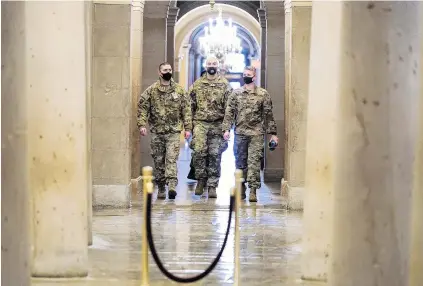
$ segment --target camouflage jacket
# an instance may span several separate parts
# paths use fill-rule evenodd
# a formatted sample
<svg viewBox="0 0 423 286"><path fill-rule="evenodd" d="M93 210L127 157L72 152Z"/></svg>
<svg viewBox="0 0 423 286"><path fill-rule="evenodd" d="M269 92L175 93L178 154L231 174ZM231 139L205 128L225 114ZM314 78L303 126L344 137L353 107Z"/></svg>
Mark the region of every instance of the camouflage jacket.
<svg viewBox="0 0 423 286"><path fill-rule="evenodd" d="M267 133L275 135L277 134L277 129L273 114L271 97L268 92L264 89L256 86L254 90L248 90L244 87L235 90L230 96L228 102L222 127L222 131L230 130L233 124L235 124L235 134L250 135L261 135L266 133L266 122L267 124Z"/></svg>
<svg viewBox="0 0 423 286"><path fill-rule="evenodd" d="M147 88L141 95L138 105L137 124L139 128L146 127L147 121L150 127L150 132L160 134L181 132L183 128L188 131L192 131L192 116L190 104L190 99L184 89L178 84L172 80L169 87L162 86L159 81L158 81Z"/></svg>
<svg viewBox="0 0 423 286"><path fill-rule="evenodd" d="M193 118L194 120L211 122L223 120L227 101L232 89L227 79L220 75L214 80L210 80L204 75L193 83L188 92L191 98L191 103Z"/></svg>

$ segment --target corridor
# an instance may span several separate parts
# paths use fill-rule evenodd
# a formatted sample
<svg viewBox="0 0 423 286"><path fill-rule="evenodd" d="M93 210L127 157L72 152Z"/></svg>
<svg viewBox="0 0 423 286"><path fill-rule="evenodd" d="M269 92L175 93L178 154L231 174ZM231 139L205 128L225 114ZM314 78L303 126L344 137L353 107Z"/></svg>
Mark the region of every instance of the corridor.
<svg viewBox="0 0 423 286"><path fill-rule="evenodd" d="M233 151L234 136L232 131L230 140L222 160L222 175L219 185L217 199L209 199L205 196L195 196L192 188L188 187L186 178L189 171L190 151L182 141L179 162L179 175L178 194L175 200L155 200L153 207L153 234L160 257L169 271L179 276L187 276L197 275L207 267L217 255L224 238L228 220L229 190L234 184L234 173L235 169ZM285 209L285 202L281 196L278 184L264 184L259 193L259 203L243 202L241 212L241 269L242 285L324 285L301 282L300 262L302 223L302 213L288 213ZM56 285L100 285L139 286L141 281L141 261L142 195L133 191L131 208L122 210L98 210L93 213L93 244L89 249L89 277L84 279L56 280L34 279L33 286ZM232 217L231 229L226 247L220 261L210 275L194 285L233 285L234 263L234 217ZM150 254L149 260L151 285L168 285L173 284L160 272Z"/></svg>
<svg viewBox="0 0 423 286"><path fill-rule="evenodd" d="M201 272L210 264L217 254L223 241L228 220L229 190L234 185L235 159L233 153L234 134L232 130L228 146L222 157L222 174L217 192L218 199L208 199L207 195L195 196L192 187L187 185L187 177L191 155L191 151L185 141L181 141L181 149L178 165L178 194L175 200L155 200L153 208L153 225L155 242L160 256L168 270L179 276L187 276L196 275ZM299 283L300 267L301 213L288 214L285 209L285 203L280 194L279 184L264 184L258 194L259 203L250 203L246 200L241 211L241 269L243 285L313 285ZM142 195L133 190L131 196L131 209L115 210L106 209L93 211L93 244L89 249L89 277L81 279L57 280L33 279L33 285L120 285L125 286L140 285L141 263ZM233 216L227 245L219 263L208 277L194 285L233 285L234 220ZM161 273L150 255L150 277L151 285L168 285L172 283Z"/></svg>
<svg viewBox="0 0 423 286"><path fill-rule="evenodd" d="M199 94L204 93L204 101L220 109L202 108L217 118L211 121L219 138L231 125L217 123L237 104L236 120L251 121L250 132L265 137L261 177L262 187L257 191L258 203L242 200L238 228L233 213L226 247L216 269L194 285L276 286L423 286L423 1L319 1L287 0L283 1L173 0L161 1L139 0L97 1L1 1L2 49L1 170L1 285L8 286L132 286L176 285L160 271L149 250L149 285L142 280L142 257L148 245L141 240L152 233L158 254L170 272L184 278L200 274L216 257L224 240L229 217L230 190L234 185L233 135L223 158L216 200L194 195L194 184L187 180L191 154L186 142L181 142L176 200L156 200L157 188L147 201L151 207L151 231L143 232L144 207L141 168L153 165L152 153L159 156L165 152L150 145L154 128L147 130L147 114L151 114L151 86L165 91L156 94L165 104L158 117L163 121L164 135L181 131L188 138L192 130L189 111L198 106ZM240 91L232 93L227 89L226 80L232 87L251 87L242 105L235 102ZM203 74L208 94L192 86ZM276 135L279 143L272 152L267 143ZM184 113L183 130L172 120ZM235 257L240 257L239 284L236 277ZM177 134L173 133L173 151L178 150ZM165 77L181 85L174 89ZM217 58L211 68L206 58ZM242 120L242 111L253 111ZM166 61L166 73L159 68ZM191 107L181 104L192 100Z"/></svg>
<svg viewBox="0 0 423 286"><path fill-rule="evenodd" d="M241 273L242 285L279 285L283 286L306 285L325 285L301 282L300 259L301 250L300 246L302 229L301 213L288 213L284 210L275 206L258 205L245 207L241 211ZM228 219L228 212L225 200L216 203L212 200L185 200L179 199L175 204L171 202L155 203L153 207L153 234L160 257L169 271L179 276L190 276L198 274L208 266L217 254L223 241ZM88 278L58 280L33 278L33 286L61 285L66 286L70 285L105 286L109 285L124 286L140 286L141 264L141 214L140 201L136 201L130 210L102 210L94 212L93 223L93 244L89 249L89 274ZM194 285L233 285L234 222L233 218L227 245L219 263L210 275ZM151 285L174 285L160 272L150 254L150 277ZM181 197L191 197L191 192L184 190Z"/></svg>

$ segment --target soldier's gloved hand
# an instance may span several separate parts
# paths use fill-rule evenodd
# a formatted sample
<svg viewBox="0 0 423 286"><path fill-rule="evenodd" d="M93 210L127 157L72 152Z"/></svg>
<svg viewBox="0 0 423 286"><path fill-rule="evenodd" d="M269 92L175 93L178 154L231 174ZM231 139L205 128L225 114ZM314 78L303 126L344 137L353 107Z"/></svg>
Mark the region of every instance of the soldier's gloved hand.
<svg viewBox="0 0 423 286"><path fill-rule="evenodd" d="M276 135L272 135L270 139L270 141L274 141L278 144L279 139L278 138Z"/></svg>
<svg viewBox="0 0 423 286"><path fill-rule="evenodd" d="M226 141L230 139L230 132L229 131L225 131L224 135L223 136L224 140L226 140Z"/></svg>
<svg viewBox="0 0 423 286"><path fill-rule="evenodd" d="M145 128L140 128L140 133L143 137L144 136L147 134L147 129Z"/></svg>
<svg viewBox="0 0 423 286"><path fill-rule="evenodd" d="M189 139L191 136L191 132L189 131L185 131L185 139Z"/></svg>

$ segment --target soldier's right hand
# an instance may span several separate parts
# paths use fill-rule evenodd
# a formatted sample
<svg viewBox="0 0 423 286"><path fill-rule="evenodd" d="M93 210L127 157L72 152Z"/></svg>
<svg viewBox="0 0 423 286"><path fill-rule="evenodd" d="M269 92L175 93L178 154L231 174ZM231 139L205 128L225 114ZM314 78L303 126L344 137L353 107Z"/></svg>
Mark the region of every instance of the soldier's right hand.
<svg viewBox="0 0 423 286"><path fill-rule="evenodd" d="M147 134L147 129L145 128L140 128L140 133L143 137L144 136Z"/></svg>
<svg viewBox="0 0 423 286"><path fill-rule="evenodd" d="M226 141L229 140L230 136L230 132L229 131L225 131L224 135L223 136L223 137Z"/></svg>

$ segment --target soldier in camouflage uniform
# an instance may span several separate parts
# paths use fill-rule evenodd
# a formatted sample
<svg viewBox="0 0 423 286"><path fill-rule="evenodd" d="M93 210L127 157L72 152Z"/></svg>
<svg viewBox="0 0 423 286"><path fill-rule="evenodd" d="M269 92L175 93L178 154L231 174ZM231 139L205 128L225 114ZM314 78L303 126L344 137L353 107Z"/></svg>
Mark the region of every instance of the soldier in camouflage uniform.
<svg viewBox="0 0 423 286"><path fill-rule="evenodd" d="M267 133L272 135L271 140L278 142L276 125L273 115L271 98L266 90L255 85L256 71L254 67L246 67L243 74L245 85L233 92L229 98L222 127L224 134L224 139L229 140L230 134L229 132L233 123L235 123L235 135L234 150L237 169L242 169L250 190L249 199L250 202L257 202L256 190L261 187L260 173L261 161L263 157L264 147L264 135L266 132L266 122L267 124ZM245 182L242 186L242 199L246 199L246 189Z"/></svg>
<svg viewBox="0 0 423 286"><path fill-rule="evenodd" d="M208 198L217 198L216 190L220 176L222 153L227 149L228 143L222 139L221 127L228 97L232 90L227 79L218 74L219 61L214 57L209 57L206 61L206 74L196 81L189 90L192 105L193 123L194 127L191 148L193 151L193 163L195 171L195 176L198 181L195 193L197 195L202 195L206 186L208 187Z"/></svg>
<svg viewBox="0 0 423 286"><path fill-rule="evenodd" d="M192 116L190 99L184 89L172 79L172 69L170 64L166 63L162 63L159 67L159 80L147 88L141 96L138 105L138 119L137 124L140 129L141 136L145 136L147 133L146 125L148 120L151 136L151 152L154 162L154 175L158 188L158 199L166 199L165 185L168 184L168 195L169 199L174 199L176 195L176 187L178 183L177 176L177 162L180 150L180 135L183 127L185 130L185 138L187 139L191 136L192 124Z"/></svg>

